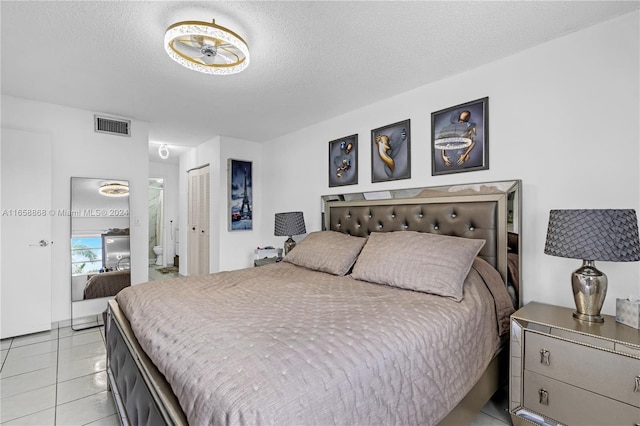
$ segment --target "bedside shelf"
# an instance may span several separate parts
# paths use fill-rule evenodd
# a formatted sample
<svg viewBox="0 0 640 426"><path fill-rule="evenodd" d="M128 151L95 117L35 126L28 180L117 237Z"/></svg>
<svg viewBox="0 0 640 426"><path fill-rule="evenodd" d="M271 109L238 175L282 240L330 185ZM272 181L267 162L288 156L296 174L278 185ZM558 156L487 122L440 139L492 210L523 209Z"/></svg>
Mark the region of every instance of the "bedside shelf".
<svg viewBox="0 0 640 426"><path fill-rule="evenodd" d="M278 263L282 260L282 257L266 257L268 258L256 259L254 261L254 266L256 267L261 266Z"/></svg>

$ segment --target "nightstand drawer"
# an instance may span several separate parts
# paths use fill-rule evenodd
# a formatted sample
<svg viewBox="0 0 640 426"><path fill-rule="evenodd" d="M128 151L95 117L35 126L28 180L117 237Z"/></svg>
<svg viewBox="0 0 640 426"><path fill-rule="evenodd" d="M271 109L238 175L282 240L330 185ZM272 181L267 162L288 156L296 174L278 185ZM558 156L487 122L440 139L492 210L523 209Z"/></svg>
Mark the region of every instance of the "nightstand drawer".
<svg viewBox="0 0 640 426"><path fill-rule="evenodd" d="M640 423L640 409L631 406L611 399L529 371L524 370L524 408L544 415L565 424L578 425L634 425Z"/></svg>
<svg viewBox="0 0 640 426"><path fill-rule="evenodd" d="M588 390L640 408L640 364L640 360L626 356L566 341L529 331L525 331L524 345L525 349L525 369Z"/></svg>

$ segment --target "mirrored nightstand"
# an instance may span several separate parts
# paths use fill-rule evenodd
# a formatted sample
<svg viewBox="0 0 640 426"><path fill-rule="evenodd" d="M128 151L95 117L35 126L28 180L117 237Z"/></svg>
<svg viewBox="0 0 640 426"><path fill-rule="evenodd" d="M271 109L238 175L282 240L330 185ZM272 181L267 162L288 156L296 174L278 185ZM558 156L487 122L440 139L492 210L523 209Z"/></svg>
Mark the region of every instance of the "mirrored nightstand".
<svg viewBox="0 0 640 426"><path fill-rule="evenodd" d="M510 395L509 408L514 425L539 424L597 424L606 425L621 424L640 425L640 330L617 323L614 316L604 315L605 323L588 323L572 318L573 309L532 302L511 315L510 368Z"/></svg>

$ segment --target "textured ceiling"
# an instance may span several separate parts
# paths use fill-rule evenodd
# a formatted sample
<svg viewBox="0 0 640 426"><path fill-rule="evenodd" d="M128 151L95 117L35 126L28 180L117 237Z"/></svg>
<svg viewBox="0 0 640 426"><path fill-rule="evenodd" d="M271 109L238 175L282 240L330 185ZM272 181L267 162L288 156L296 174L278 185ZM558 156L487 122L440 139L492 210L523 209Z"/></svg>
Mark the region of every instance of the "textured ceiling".
<svg viewBox="0 0 640 426"><path fill-rule="evenodd" d="M99 1L4 1L0 2L1 26L1 90L5 94L136 119L150 122L150 141L192 146L220 135L262 142L402 92L493 61L585 27L640 8L639 1L516 1L484 2L434 1L394 2L342 1L338 2L292 1L269 2ZM166 56L162 45L165 28L179 20L212 20L235 31L247 41L251 52L251 65L242 73L229 76L204 75L182 67Z"/></svg>

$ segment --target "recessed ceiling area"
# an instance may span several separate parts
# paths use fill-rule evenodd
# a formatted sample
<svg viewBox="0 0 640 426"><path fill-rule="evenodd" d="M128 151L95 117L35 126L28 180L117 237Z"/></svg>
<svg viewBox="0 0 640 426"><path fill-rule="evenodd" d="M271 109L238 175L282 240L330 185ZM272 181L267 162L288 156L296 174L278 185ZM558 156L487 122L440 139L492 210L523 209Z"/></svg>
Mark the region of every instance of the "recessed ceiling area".
<svg viewBox="0 0 640 426"><path fill-rule="evenodd" d="M639 9L638 1L525 1L499 2L427 1L395 2L341 1L225 2L145 1L103 2L81 1L1 1L1 89L4 94L149 122L150 142L191 147L219 135L262 142L429 83L469 70L594 24ZM167 27L181 20L211 21L237 32L248 43L252 63L241 73L225 76L207 75L187 69L172 60L164 51L163 40ZM150 145L150 153L157 150L157 145Z"/></svg>

